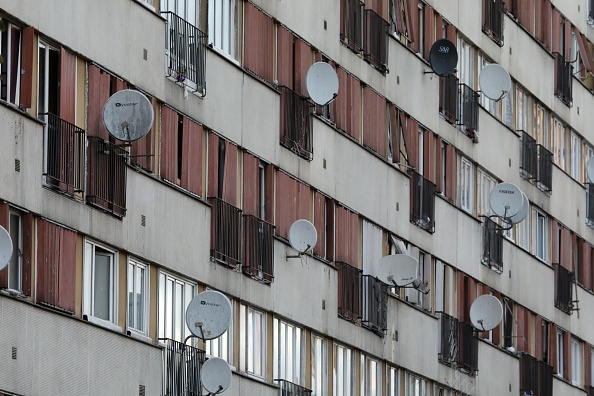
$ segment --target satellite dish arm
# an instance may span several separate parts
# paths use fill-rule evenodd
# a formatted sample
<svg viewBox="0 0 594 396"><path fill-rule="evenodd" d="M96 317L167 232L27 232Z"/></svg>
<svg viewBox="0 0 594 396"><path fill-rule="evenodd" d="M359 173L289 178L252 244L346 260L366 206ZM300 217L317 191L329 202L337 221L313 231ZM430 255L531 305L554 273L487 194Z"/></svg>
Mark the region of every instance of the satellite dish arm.
<svg viewBox="0 0 594 396"><path fill-rule="evenodd" d="M215 393L209 392L207 396L212 396L217 395L223 392L223 386L219 385L219 390L216 392Z"/></svg>

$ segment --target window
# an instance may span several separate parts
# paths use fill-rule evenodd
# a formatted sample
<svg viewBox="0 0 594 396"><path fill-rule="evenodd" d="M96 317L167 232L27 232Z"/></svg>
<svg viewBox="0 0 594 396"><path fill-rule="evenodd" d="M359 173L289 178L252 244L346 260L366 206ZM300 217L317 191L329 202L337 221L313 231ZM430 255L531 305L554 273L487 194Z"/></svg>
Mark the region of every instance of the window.
<svg viewBox="0 0 594 396"><path fill-rule="evenodd" d="M25 32L13 24L6 23L5 29L0 31L0 56L3 61L0 63L1 73L1 84L0 99L19 106L21 102L21 86L25 88L21 81L21 71L24 67L21 63L25 54L22 53L22 48L27 48L25 43L23 44Z"/></svg>
<svg viewBox="0 0 594 396"><path fill-rule="evenodd" d="M10 208L9 215L9 222L7 230L9 232L12 242L13 248L13 252L5 271L7 271L7 282L0 285L2 287L6 286L10 289L21 291L23 290L22 286L23 276L22 260L23 252L23 237L21 213Z"/></svg>
<svg viewBox="0 0 594 396"><path fill-rule="evenodd" d="M535 136L536 142L546 148L550 148L550 144L548 124L550 116L548 111L539 104L535 105L535 115L534 120Z"/></svg>
<svg viewBox="0 0 594 396"><path fill-rule="evenodd" d="M387 390L388 388L387 396L400 396L400 380L399 382L400 376L399 369L394 367L390 366L388 370L388 377Z"/></svg>
<svg viewBox="0 0 594 396"><path fill-rule="evenodd" d="M242 304L240 307L240 370L258 377L264 378L266 374L266 314L251 307L246 306Z"/></svg>
<svg viewBox="0 0 594 396"><path fill-rule="evenodd" d="M205 341L205 351L209 356L220 358L224 360L231 365L233 362L233 320L234 316L232 313L231 320L231 324L228 330L224 334L217 338ZM231 303L233 313L234 302L230 299L229 299Z"/></svg>
<svg viewBox="0 0 594 396"><path fill-rule="evenodd" d="M571 156L570 154L571 161L570 174L576 181L581 181L581 139L576 133L572 131L571 134Z"/></svg>
<svg viewBox="0 0 594 396"><path fill-rule="evenodd" d="M127 328L143 334L148 334L148 321L149 297L149 275L148 266L129 257L128 262L127 279L128 301L128 305Z"/></svg>
<svg viewBox="0 0 594 396"><path fill-rule="evenodd" d="M328 363L327 350L327 340L324 338L314 334L312 334L311 345L311 389L316 396L328 396L328 388L327 367Z"/></svg>
<svg viewBox="0 0 594 396"><path fill-rule="evenodd" d="M187 22L196 27L200 27L200 7L198 6L201 2L194 0L160 0L160 11L165 12L169 11L175 14L179 17L183 19Z"/></svg>
<svg viewBox="0 0 594 396"><path fill-rule="evenodd" d="M333 388L333 395L351 396L355 395L355 359L354 352L349 348L338 344L334 344L334 358L333 377L334 381Z"/></svg>
<svg viewBox="0 0 594 396"><path fill-rule="evenodd" d="M108 249L93 242L87 240L85 243L83 293L83 314L88 316L89 321L96 320L99 324L108 325L110 328L109 323L117 324L118 320L117 309L118 273L117 256L115 251Z"/></svg>
<svg viewBox="0 0 594 396"><path fill-rule="evenodd" d="M421 57L423 57L424 44L424 14L425 16L424 10L424 6L423 2L419 2L418 5L418 10L417 14L418 22L417 32L418 36L418 52Z"/></svg>
<svg viewBox="0 0 594 396"><path fill-rule="evenodd" d="M439 260L436 260L434 291L434 309L435 313L442 312L451 315L454 313L454 308L456 304L455 299L455 281L456 277L453 268Z"/></svg>
<svg viewBox="0 0 594 396"><path fill-rule="evenodd" d="M587 21L590 25L594 24L594 0L588 0L588 16ZM594 381L594 376L592 376L592 377Z"/></svg>
<svg viewBox="0 0 594 396"><path fill-rule="evenodd" d="M411 246L409 248L409 254L413 257L418 257L418 265L417 280L419 281L419 285L414 288L410 287L405 289L406 300L411 303L429 311L431 310L431 299L426 294L429 290L429 285L432 273L431 271L432 257L424 252L420 252L418 248Z"/></svg>
<svg viewBox="0 0 594 396"><path fill-rule="evenodd" d="M582 179L583 183L591 183L587 175L587 164L590 157L594 156L594 148L588 144L584 144L584 155L582 173L583 171L583 177Z"/></svg>
<svg viewBox="0 0 594 396"><path fill-rule="evenodd" d="M59 89L60 61L60 51L48 45L40 40L38 46L38 116L43 120L45 119L44 115L48 112L59 116Z"/></svg>
<svg viewBox="0 0 594 396"><path fill-rule="evenodd" d="M214 0L209 2L208 19L208 36L213 47L218 49L235 59L237 58L237 27L238 13L237 0Z"/></svg>
<svg viewBox="0 0 594 396"><path fill-rule="evenodd" d="M501 120L508 128L513 129L514 125L514 84L512 80L512 87L510 91L502 100L501 113L502 111Z"/></svg>
<svg viewBox="0 0 594 396"><path fill-rule="evenodd" d="M273 319L273 342L274 348L273 352L274 360L273 374L275 379L282 379L298 385L305 385L305 349L304 330L299 327L276 318Z"/></svg>
<svg viewBox="0 0 594 396"><path fill-rule="evenodd" d="M407 372L406 374L405 387L405 396L429 396L430 392L429 385L428 381L424 379Z"/></svg>
<svg viewBox="0 0 594 396"><path fill-rule="evenodd" d="M381 362L361 353L360 360L360 377L361 389L360 396L382 396L382 366Z"/></svg>
<svg viewBox="0 0 594 396"><path fill-rule="evenodd" d="M582 361L582 345L580 341L572 337L571 342L571 358L572 362L571 366L572 372L571 380L573 384L577 386L581 386Z"/></svg>
<svg viewBox="0 0 594 396"><path fill-rule="evenodd" d="M568 167L568 141L567 132L562 122L558 118L554 117L553 120L553 158L555 163L563 170L567 171Z"/></svg>
<svg viewBox="0 0 594 396"><path fill-rule="evenodd" d="M530 135L532 135L532 98L523 89L516 85L516 129L525 131Z"/></svg>
<svg viewBox="0 0 594 396"><path fill-rule="evenodd" d="M165 272L161 272L159 276L159 304L158 308L159 316L158 320L159 336L160 339L172 339L179 342L183 342L190 332L185 323L185 313L188 306L195 294L196 286L195 284Z"/></svg>
<svg viewBox="0 0 594 396"><path fill-rule="evenodd" d="M490 194L495 185L497 184L495 179L481 169L478 169L477 190L477 215L482 216L488 216L491 214L491 210L489 200Z"/></svg>
<svg viewBox="0 0 594 396"><path fill-rule="evenodd" d="M460 204L462 209L472 214L473 206L473 182L474 184L473 175L473 165L466 157L461 157L460 176Z"/></svg>
<svg viewBox="0 0 594 396"><path fill-rule="evenodd" d="M557 374L562 378L564 374L563 371L564 349L564 332L560 330L557 330L557 335L556 333L557 341Z"/></svg>
<svg viewBox="0 0 594 396"><path fill-rule="evenodd" d="M458 44L458 50L459 54L458 63L458 74L461 84L466 84L469 88L474 88L474 76L475 62L474 49L472 45L465 40L459 37Z"/></svg>
<svg viewBox="0 0 594 396"><path fill-rule="evenodd" d="M535 237L534 254L542 260L547 261L547 242L548 238L547 231L547 219L545 215L534 208L533 212L533 216L535 220Z"/></svg>
<svg viewBox="0 0 594 396"><path fill-rule="evenodd" d="M531 225L533 221L531 220L531 216L527 216L523 221L519 223L514 226L515 230L515 236L516 244L520 247L526 250L530 250L530 239Z"/></svg>

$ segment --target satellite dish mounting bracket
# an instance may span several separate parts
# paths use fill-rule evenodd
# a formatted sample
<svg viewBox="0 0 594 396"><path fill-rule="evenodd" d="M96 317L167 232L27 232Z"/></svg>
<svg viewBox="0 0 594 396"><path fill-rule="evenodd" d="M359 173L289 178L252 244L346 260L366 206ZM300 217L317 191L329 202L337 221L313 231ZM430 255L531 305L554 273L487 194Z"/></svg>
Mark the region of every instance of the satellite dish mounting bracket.
<svg viewBox="0 0 594 396"><path fill-rule="evenodd" d="M514 224L511 223L507 220L511 218L509 217L501 217L502 220L508 225L507 227L503 227L498 224L495 221L496 231L505 231L509 230L513 228ZM477 217L484 218L489 218L487 219L491 220L494 218L499 218L499 216L495 215L485 216L487 215L480 215Z"/></svg>
<svg viewBox="0 0 594 396"><path fill-rule="evenodd" d="M296 255L289 255L287 252L286 256L286 260L287 262L289 258L299 258L303 255L307 253L307 251L311 249L311 247L308 243L306 250L302 252L298 252L298 254Z"/></svg>

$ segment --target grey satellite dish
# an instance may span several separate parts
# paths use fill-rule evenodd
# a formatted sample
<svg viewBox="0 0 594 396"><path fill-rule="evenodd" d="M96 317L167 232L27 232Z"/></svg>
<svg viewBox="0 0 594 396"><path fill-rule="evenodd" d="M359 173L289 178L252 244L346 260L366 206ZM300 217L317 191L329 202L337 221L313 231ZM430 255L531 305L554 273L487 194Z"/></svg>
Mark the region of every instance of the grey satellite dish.
<svg viewBox="0 0 594 396"><path fill-rule="evenodd" d="M229 299L223 294L217 291L207 290L195 296L186 309L186 323L192 334L204 340L208 340L216 338L223 334L230 327L232 311Z"/></svg>
<svg viewBox="0 0 594 396"><path fill-rule="evenodd" d="M223 392L229 387L232 375L231 370L227 362L220 358L213 357L208 359L202 366L201 375L202 385L209 393L216 394Z"/></svg>
<svg viewBox="0 0 594 396"><path fill-rule="evenodd" d="M377 277L383 282L393 286L395 285L400 287L408 285L417 280L418 264L418 260L406 254L395 254L382 257L379 262Z"/></svg>
<svg viewBox="0 0 594 396"><path fill-rule="evenodd" d="M592 156L588 159L587 164L587 177L590 183L594 183L594 156Z"/></svg>
<svg viewBox="0 0 594 396"><path fill-rule="evenodd" d="M506 96L510 92L512 85L511 77L507 71L501 65L495 64L491 64L484 67L481 71L479 77L479 81L481 92L490 99L498 101Z"/></svg>
<svg viewBox="0 0 594 396"><path fill-rule="evenodd" d="M503 218L509 218L517 214L522 207L523 198L521 190L517 186L512 183L505 182L497 184L490 193L489 202L491 208L496 215Z"/></svg>
<svg viewBox="0 0 594 396"><path fill-rule="evenodd" d="M4 227L0 226L0 270L7 266L11 259L13 251L13 244L10 236L8 232Z"/></svg>
<svg viewBox="0 0 594 396"><path fill-rule="evenodd" d="M294 222L291 226L289 230L289 241L292 247L296 250L301 254L314 247L317 241L317 232L313 224L307 220L301 219Z"/></svg>
<svg viewBox="0 0 594 396"><path fill-rule="evenodd" d="M339 83L336 71L331 65L325 62L316 62L309 69L306 76L306 85L309 96L317 105L326 105L333 100L338 95Z"/></svg>
<svg viewBox="0 0 594 396"><path fill-rule="evenodd" d="M491 295L482 295L473 302L470 308L470 318L474 327L481 331L489 331L493 329L501 322L503 315L503 308L501 302L495 297Z"/></svg>
<svg viewBox="0 0 594 396"><path fill-rule="evenodd" d="M135 90L123 90L115 93L108 99L104 106L103 113L103 122L109 133L116 139L128 142L132 142L142 138L148 133L152 126L154 117L154 113L152 105L146 96L140 92Z"/></svg>
<svg viewBox="0 0 594 396"><path fill-rule="evenodd" d="M508 220L512 224L517 224L524 220L528 214L529 210L529 201L526 195L523 191L521 191L522 197L522 205L519 211Z"/></svg>
<svg viewBox="0 0 594 396"><path fill-rule="evenodd" d="M450 41L446 39L438 39L432 46L430 52L430 62L432 70L439 76L448 76L454 72L458 61L458 54L455 45Z"/></svg>

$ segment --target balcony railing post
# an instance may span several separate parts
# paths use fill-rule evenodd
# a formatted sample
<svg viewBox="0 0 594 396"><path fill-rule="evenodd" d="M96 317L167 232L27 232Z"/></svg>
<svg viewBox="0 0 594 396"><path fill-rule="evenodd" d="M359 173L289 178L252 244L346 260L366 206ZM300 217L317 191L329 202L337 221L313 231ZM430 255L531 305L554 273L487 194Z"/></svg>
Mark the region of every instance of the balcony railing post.
<svg viewBox="0 0 594 396"><path fill-rule="evenodd" d="M458 343L459 347L457 363L458 363L458 367L472 374L478 371L478 340L474 335L474 330L472 325L464 322L458 322L458 333L459 341Z"/></svg>
<svg viewBox="0 0 594 396"><path fill-rule="evenodd" d="M274 381L279 383L279 396L311 396L312 390L306 388L297 384L287 381L283 379L274 379Z"/></svg>
<svg viewBox="0 0 594 396"><path fill-rule="evenodd" d="M503 45L503 4L502 0L489 0L484 2L485 6L485 23L483 26L483 31L491 36L496 43L501 46Z"/></svg>
<svg viewBox="0 0 594 396"><path fill-rule="evenodd" d="M440 338L438 360L444 364L450 366L455 362L458 355L458 320L450 315L441 312L439 313L440 329Z"/></svg>
<svg viewBox="0 0 594 396"><path fill-rule="evenodd" d="M376 278L370 275L363 275L362 288L363 289L362 294L363 315L362 320L363 326L366 327L379 334L383 334L387 327L387 292L383 283Z"/></svg>

